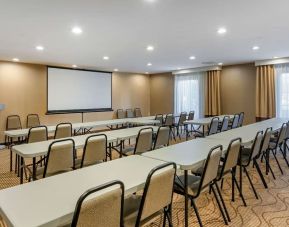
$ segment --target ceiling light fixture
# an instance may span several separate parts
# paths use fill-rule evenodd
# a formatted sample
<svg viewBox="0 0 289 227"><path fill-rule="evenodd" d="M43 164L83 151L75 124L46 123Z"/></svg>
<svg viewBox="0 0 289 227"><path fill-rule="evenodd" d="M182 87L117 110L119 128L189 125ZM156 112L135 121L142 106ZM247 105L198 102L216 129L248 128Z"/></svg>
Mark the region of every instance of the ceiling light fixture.
<svg viewBox="0 0 289 227"><path fill-rule="evenodd" d="M109 57L108 56L104 56L103 59L104 60L109 60Z"/></svg>
<svg viewBox="0 0 289 227"><path fill-rule="evenodd" d="M17 58L13 58L12 61L17 62L19 62L19 59Z"/></svg>
<svg viewBox="0 0 289 227"><path fill-rule="evenodd" d="M258 46L254 46L253 45L252 50L259 50L261 48Z"/></svg>
<svg viewBox="0 0 289 227"><path fill-rule="evenodd" d="M148 63L147 66L152 66L152 63Z"/></svg>
<svg viewBox="0 0 289 227"><path fill-rule="evenodd" d="M220 62L220 63L217 64L220 66L222 66L224 64Z"/></svg>
<svg viewBox="0 0 289 227"><path fill-rule="evenodd" d="M76 26L77 27L73 27L71 31L73 31L71 32L77 35L81 34L82 33L82 29L81 28Z"/></svg>
<svg viewBox="0 0 289 227"><path fill-rule="evenodd" d="M150 46L147 46L146 50L147 48L147 51L153 51L154 50L154 46L148 45Z"/></svg>
<svg viewBox="0 0 289 227"><path fill-rule="evenodd" d="M113 70L116 72L119 71L117 68Z"/></svg>
<svg viewBox="0 0 289 227"><path fill-rule="evenodd" d="M189 59L191 60L195 60L197 58L194 56L190 56Z"/></svg>
<svg viewBox="0 0 289 227"><path fill-rule="evenodd" d="M226 28L222 27L217 30L218 34L225 34L227 32Z"/></svg>
<svg viewBox="0 0 289 227"><path fill-rule="evenodd" d="M38 46L36 46L35 49L39 51L43 51L44 49L44 47L40 45Z"/></svg>
<svg viewBox="0 0 289 227"><path fill-rule="evenodd" d="M274 56L273 59L278 59L280 57Z"/></svg>
<svg viewBox="0 0 289 227"><path fill-rule="evenodd" d="M147 72L145 72L145 74L150 74Z"/></svg>
<svg viewBox="0 0 289 227"><path fill-rule="evenodd" d="M73 68L77 68L77 65L73 64L75 65L72 65Z"/></svg>

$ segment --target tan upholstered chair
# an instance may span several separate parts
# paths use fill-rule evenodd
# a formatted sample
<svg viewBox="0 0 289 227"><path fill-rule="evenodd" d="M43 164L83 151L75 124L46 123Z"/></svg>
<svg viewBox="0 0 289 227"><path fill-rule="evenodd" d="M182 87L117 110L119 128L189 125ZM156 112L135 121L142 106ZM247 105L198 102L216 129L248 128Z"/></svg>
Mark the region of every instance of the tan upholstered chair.
<svg viewBox="0 0 289 227"><path fill-rule="evenodd" d="M124 193L124 184L120 181L113 181L100 186L90 189L81 195L77 202L72 221L71 227L123 227L123 215Z"/></svg>
<svg viewBox="0 0 289 227"><path fill-rule="evenodd" d="M124 203L124 227L133 227L145 225L147 223L159 214L164 213L164 226L167 219L171 227L172 225L172 212L171 214L172 207L173 187L176 171L176 164L172 163L167 163L153 169L148 175L142 196L132 196L127 198Z"/></svg>
<svg viewBox="0 0 289 227"><path fill-rule="evenodd" d="M187 177L188 185L188 196L195 211L200 226L203 226L198 210L194 201L197 197L198 198L202 191L208 187L212 190L217 203L222 215L225 224L228 224L228 222L220 202L217 194L213 186L217 187L216 183L220 161L222 153L222 146L220 145L212 148L209 153L205 162L202 175L201 176L197 176L189 174ZM185 193L185 175L176 176L174 191L179 194L184 195Z"/></svg>
<svg viewBox="0 0 289 227"><path fill-rule="evenodd" d="M76 159L76 164L77 166L79 162L79 164L81 168L87 166L97 164L107 160L107 154L106 150L107 146L107 136L104 134L99 134L95 135L92 135L88 137L87 137L84 148L83 152L82 157L79 161L77 160Z"/></svg>
<svg viewBox="0 0 289 227"><path fill-rule="evenodd" d="M136 154L140 154L151 150L152 148L153 129L154 128L149 127L148 128L144 128L140 129L138 135L136 139L136 143L134 147L135 148L128 148L123 150L122 153L127 156L128 155Z"/></svg>
<svg viewBox="0 0 289 227"><path fill-rule="evenodd" d="M46 126L38 126L36 127L31 127L29 130L28 134L27 143L31 143L44 141L48 139L48 135L47 128Z"/></svg>
<svg viewBox="0 0 289 227"><path fill-rule="evenodd" d="M75 153L75 149L74 140L72 139L65 139L63 140L55 141L50 144L49 146L47 155L45 159L45 166L43 167L37 167L36 174L36 178L38 179L42 177L44 178L65 172L73 170L75 167L74 161Z"/></svg>
<svg viewBox="0 0 289 227"><path fill-rule="evenodd" d="M134 116L135 118L134 113L132 109L126 109L126 117L129 118L134 118Z"/></svg>
<svg viewBox="0 0 289 227"><path fill-rule="evenodd" d="M27 128L35 127L40 126L40 122L39 117L37 114L31 114L27 115L27 120L26 124Z"/></svg>
<svg viewBox="0 0 289 227"><path fill-rule="evenodd" d="M118 119L122 119L125 118L125 111L124 113L123 109L118 109L117 112L117 117Z"/></svg>
<svg viewBox="0 0 289 227"><path fill-rule="evenodd" d="M165 118L164 124L162 125L167 126L170 128L171 134L173 137L176 142L176 140L174 130L173 131L174 125L174 115L172 114L167 114Z"/></svg>
<svg viewBox="0 0 289 227"><path fill-rule="evenodd" d="M221 126L220 131L221 132L227 131L229 126L230 118L229 116L224 116L223 119Z"/></svg>
<svg viewBox="0 0 289 227"><path fill-rule="evenodd" d="M239 116L240 118L239 114L235 114L230 128L233 129L238 127L239 123Z"/></svg>
<svg viewBox="0 0 289 227"><path fill-rule="evenodd" d="M166 126L160 126L158 129L155 142L154 143L153 149L157 149L162 147L167 146L169 145L170 133L170 128Z"/></svg>
<svg viewBox="0 0 289 227"><path fill-rule="evenodd" d="M184 123L187 119L187 114L186 112L182 112L180 115L179 119L177 124L174 124L174 126L177 130L177 137L178 135L180 140L181 138L181 133L182 133L186 130L183 130L184 124Z"/></svg>
<svg viewBox="0 0 289 227"><path fill-rule="evenodd" d="M162 114L158 114L154 117L156 118L154 119L159 121L159 123L157 123L154 125L161 126L163 125L163 115Z"/></svg>
<svg viewBox="0 0 289 227"><path fill-rule="evenodd" d="M70 123L61 123L56 126L56 127L54 139L58 139L70 137L72 136L72 124Z"/></svg>
<svg viewBox="0 0 289 227"><path fill-rule="evenodd" d="M141 109L139 108L135 108L135 117L142 117Z"/></svg>

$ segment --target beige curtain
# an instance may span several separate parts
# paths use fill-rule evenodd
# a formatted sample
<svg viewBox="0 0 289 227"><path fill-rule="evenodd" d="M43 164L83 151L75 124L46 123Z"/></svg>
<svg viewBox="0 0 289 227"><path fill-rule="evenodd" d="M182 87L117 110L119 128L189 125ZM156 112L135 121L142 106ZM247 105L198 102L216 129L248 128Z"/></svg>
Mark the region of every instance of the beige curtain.
<svg viewBox="0 0 289 227"><path fill-rule="evenodd" d="M276 116L276 112L275 87L275 73L274 66L272 65L266 65L264 66L259 66L257 67L256 76L256 116L257 120L275 117Z"/></svg>
<svg viewBox="0 0 289 227"><path fill-rule="evenodd" d="M221 113L221 108L220 89L220 77L221 71L219 70L213 70L207 72L206 92L205 105L205 115L207 116L220 115Z"/></svg>

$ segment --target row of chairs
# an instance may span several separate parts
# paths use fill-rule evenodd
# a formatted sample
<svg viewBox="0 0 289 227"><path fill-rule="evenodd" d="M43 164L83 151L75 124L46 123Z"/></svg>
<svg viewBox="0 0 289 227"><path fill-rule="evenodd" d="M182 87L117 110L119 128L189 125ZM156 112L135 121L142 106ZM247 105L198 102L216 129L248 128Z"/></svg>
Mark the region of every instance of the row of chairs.
<svg viewBox="0 0 289 227"><path fill-rule="evenodd" d="M142 117L141 109L139 108L135 108L134 110L130 108L131 109L126 109L125 111L122 109L118 109L116 115L117 113L117 117L118 119L129 118Z"/></svg>

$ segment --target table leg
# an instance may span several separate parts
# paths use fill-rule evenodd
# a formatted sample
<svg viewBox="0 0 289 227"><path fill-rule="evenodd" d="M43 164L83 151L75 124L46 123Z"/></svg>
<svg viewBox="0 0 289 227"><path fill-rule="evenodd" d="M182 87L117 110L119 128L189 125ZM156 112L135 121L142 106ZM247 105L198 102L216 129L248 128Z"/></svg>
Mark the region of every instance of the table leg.
<svg viewBox="0 0 289 227"><path fill-rule="evenodd" d="M24 161L22 156L20 156L20 184L23 184L23 170L24 166L22 165L24 165Z"/></svg>
<svg viewBox="0 0 289 227"><path fill-rule="evenodd" d="M120 143L120 156L118 157L122 158L122 154L123 150L124 140L121 140Z"/></svg>
<svg viewBox="0 0 289 227"><path fill-rule="evenodd" d="M186 123L185 125L184 128L185 126L186 137L186 141L187 141L189 136L189 132L188 125Z"/></svg>
<svg viewBox="0 0 289 227"><path fill-rule="evenodd" d="M110 141L109 146L109 155L111 161L112 159L112 143Z"/></svg>
<svg viewBox="0 0 289 227"><path fill-rule="evenodd" d="M33 169L32 176L33 180L36 180L36 157L34 157L33 160Z"/></svg>
<svg viewBox="0 0 289 227"><path fill-rule="evenodd" d="M188 170L185 170L184 173L184 177L185 177L184 181L185 193L185 227L188 227Z"/></svg>
<svg viewBox="0 0 289 227"><path fill-rule="evenodd" d="M205 125L201 126L203 127L203 137L205 137Z"/></svg>
<svg viewBox="0 0 289 227"><path fill-rule="evenodd" d="M267 149L265 153L265 157L266 167L266 175L268 175L269 171L269 149Z"/></svg>

